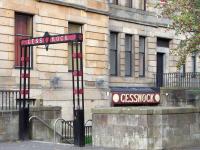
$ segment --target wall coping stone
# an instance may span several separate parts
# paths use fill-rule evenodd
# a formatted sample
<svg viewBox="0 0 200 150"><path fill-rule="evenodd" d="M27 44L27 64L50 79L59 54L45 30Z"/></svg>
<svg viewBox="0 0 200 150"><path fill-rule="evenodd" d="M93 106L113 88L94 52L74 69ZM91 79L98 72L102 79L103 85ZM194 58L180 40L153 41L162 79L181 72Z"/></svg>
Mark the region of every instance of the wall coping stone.
<svg viewBox="0 0 200 150"><path fill-rule="evenodd" d="M62 108L59 106L44 106L40 107L30 107L30 112L37 111L53 111L51 110L57 111L61 111ZM0 113L14 113L19 112L19 110L0 110Z"/></svg>
<svg viewBox="0 0 200 150"><path fill-rule="evenodd" d="M158 107L154 106L152 107L148 106L148 107L143 106L141 107L118 107L100 108L96 108L92 109L92 113L95 114L122 114L139 115L155 115L172 114L178 114L195 113L199 113L200 111L200 107L194 107L190 106L184 107Z"/></svg>
<svg viewBox="0 0 200 150"><path fill-rule="evenodd" d="M200 90L200 88L195 88L189 87L191 88L187 87L189 88L181 87L160 87L160 90Z"/></svg>
<svg viewBox="0 0 200 150"><path fill-rule="evenodd" d="M62 109L60 106L43 106L41 107L30 107L30 112L35 111L46 111L57 110L58 111Z"/></svg>

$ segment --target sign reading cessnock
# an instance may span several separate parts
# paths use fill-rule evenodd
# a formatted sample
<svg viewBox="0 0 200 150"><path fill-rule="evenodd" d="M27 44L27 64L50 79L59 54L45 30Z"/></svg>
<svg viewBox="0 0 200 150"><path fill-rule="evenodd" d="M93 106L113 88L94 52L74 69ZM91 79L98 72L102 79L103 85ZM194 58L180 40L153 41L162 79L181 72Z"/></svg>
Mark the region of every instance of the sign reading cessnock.
<svg viewBox="0 0 200 150"><path fill-rule="evenodd" d="M114 105L118 105L129 104L127 105L136 104L158 104L160 101L160 95L157 93L145 93L143 94L139 93L141 94L131 93L113 93L112 96L112 101Z"/></svg>
<svg viewBox="0 0 200 150"><path fill-rule="evenodd" d="M21 46L31 46L38 45L51 44L64 43L72 41L82 41L83 39L83 35L80 33L77 33L73 34L68 34L56 35L44 37L40 37L29 39L25 39L21 40Z"/></svg>

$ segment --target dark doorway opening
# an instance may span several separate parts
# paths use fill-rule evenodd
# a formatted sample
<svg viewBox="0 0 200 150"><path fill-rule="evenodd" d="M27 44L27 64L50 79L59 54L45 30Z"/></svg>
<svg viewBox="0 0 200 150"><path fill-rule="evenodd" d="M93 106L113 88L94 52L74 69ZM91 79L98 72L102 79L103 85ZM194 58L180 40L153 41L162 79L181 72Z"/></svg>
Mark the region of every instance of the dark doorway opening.
<svg viewBox="0 0 200 150"><path fill-rule="evenodd" d="M157 70L156 79L156 83L157 87L159 87L163 86L163 75L164 61L164 53L157 53Z"/></svg>

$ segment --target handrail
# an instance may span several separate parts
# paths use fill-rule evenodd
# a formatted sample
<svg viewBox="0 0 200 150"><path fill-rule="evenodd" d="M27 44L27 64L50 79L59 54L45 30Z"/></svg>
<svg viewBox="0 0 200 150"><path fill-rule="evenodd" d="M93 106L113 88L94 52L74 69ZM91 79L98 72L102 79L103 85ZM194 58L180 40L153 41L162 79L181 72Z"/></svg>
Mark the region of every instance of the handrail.
<svg viewBox="0 0 200 150"><path fill-rule="evenodd" d="M54 128L53 130L51 126L50 126L43 120L39 117L37 116L32 116L29 118L29 122L33 119L37 119L38 120L42 123L47 127L53 131L54 133L54 137L56 133L57 134L60 136L63 136L59 133L58 132L54 132ZM70 143L69 140L68 142ZM58 119L57 118L57 120L58 120Z"/></svg>
<svg viewBox="0 0 200 150"><path fill-rule="evenodd" d="M33 119L37 119L38 120L42 123L47 127L50 129L52 129L46 122L37 116L32 116L29 118L29 122Z"/></svg>
<svg viewBox="0 0 200 150"><path fill-rule="evenodd" d="M60 118L59 118L55 120L54 123L54 143L56 143L56 134L55 136L56 132L56 125L59 120L66 121L64 119Z"/></svg>
<svg viewBox="0 0 200 150"><path fill-rule="evenodd" d="M89 119L89 121L88 119L84 125L86 126L88 122L92 122L92 119Z"/></svg>
<svg viewBox="0 0 200 150"><path fill-rule="evenodd" d="M59 118L55 120L54 123L54 143L56 143L56 134L55 136L56 132L56 126L57 122L61 120L66 122L67 121L62 118ZM73 128L74 127L70 125L72 124L67 123L67 124ZM68 140L68 142L69 142L69 141Z"/></svg>

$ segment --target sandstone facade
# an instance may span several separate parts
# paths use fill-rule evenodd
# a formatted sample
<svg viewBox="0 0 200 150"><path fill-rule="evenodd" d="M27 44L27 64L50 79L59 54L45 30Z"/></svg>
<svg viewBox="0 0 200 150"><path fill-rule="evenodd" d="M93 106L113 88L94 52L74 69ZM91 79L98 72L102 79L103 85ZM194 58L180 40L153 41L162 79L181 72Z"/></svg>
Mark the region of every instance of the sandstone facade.
<svg viewBox="0 0 200 150"><path fill-rule="evenodd" d="M91 118L91 107L110 106L109 86L153 86L154 76L156 72L156 47L157 37L170 39L170 48L175 47L181 38L176 37L173 31L167 32L165 27L167 20L158 19L152 9L152 5L147 4L147 11L140 10L141 5L138 1L133 4L134 8L127 8L122 5L112 5L106 0L53 0L14 0L10 1L0 0L0 89L19 89L19 69L15 68L15 29L15 12L19 12L33 15L33 37L43 36L45 31L48 31L51 35L68 33L68 27L69 23L77 23L82 25L82 30L84 38L83 46L84 64L84 75L86 120ZM50 45L48 52L44 46L38 46L33 48L33 68L31 71L31 97L42 100L44 105L63 106L62 112L65 119L72 119L72 88L71 73L68 68L69 67L68 60L69 54L67 44ZM110 31L118 32L119 62L119 75L114 77L109 75L109 37ZM124 54L125 44L125 34L129 34L133 35L133 75L130 77L125 77L125 58ZM146 37L145 70L145 77L139 77L139 36L141 35ZM165 53L165 73L177 71L176 66L177 57L170 55L170 51ZM55 87L50 83L54 78L58 78L58 85ZM190 72L191 62L187 64ZM99 85L98 81L104 81ZM122 0L118 3L124 2Z"/></svg>

